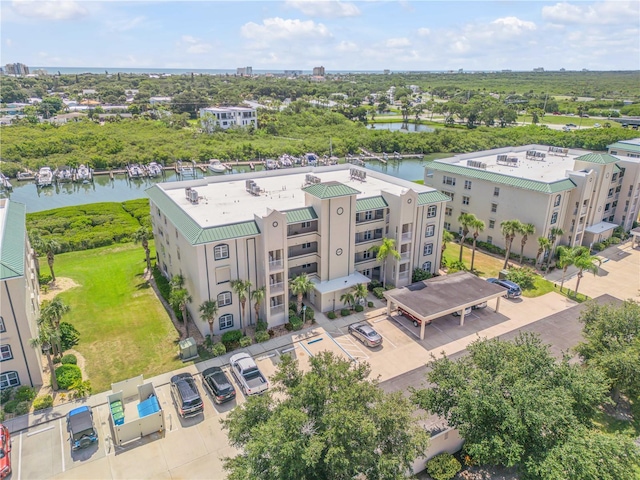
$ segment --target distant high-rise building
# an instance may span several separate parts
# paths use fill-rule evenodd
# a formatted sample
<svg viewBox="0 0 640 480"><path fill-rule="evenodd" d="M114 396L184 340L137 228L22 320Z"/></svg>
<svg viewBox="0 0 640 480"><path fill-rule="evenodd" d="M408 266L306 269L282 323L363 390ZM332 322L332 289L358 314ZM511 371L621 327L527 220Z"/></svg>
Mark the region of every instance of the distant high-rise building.
<svg viewBox="0 0 640 480"><path fill-rule="evenodd" d="M47 70L43 69L37 69L33 71L33 73L40 76L44 76L48 75L48 74Z"/></svg>
<svg viewBox="0 0 640 480"><path fill-rule="evenodd" d="M314 67L313 70L313 76L324 76L325 74L325 68L322 66L318 67Z"/></svg>
<svg viewBox="0 0 640 480"><path fill-rule="evenodd" d="M538 67L533 69L533 72L544 72L544 68L542 67Z"/></svg>
<svg viewBox="0 0 640 480"><path fill-rule="evenodd" d="M246 66L248 67L239 67L238 66L236 75L244 76L246 75L251 76L252 74L252 67L250 66Z"/></svg>
<svg viewBox="0 0 640 480"><path fill-rule="evenodd" d="M383 71L384 75L388 75L390 74L390 70L388 69L386 69Z"/></svg>
<svg viewBox="0 0 640 480"><path fill-rule="evenodd" d="M19 63L12 64L5 64L5 73L8 75L24 76L29 74L29 69L26 65Z"/></svg>

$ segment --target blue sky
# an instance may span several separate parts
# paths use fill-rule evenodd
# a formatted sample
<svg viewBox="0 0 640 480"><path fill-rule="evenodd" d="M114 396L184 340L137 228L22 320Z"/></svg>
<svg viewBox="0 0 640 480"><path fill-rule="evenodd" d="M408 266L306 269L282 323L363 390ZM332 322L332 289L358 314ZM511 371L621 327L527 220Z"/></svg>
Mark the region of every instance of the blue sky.
<svg viewBox="0 0 640 480"><path fill-rule="evenodd" d="M321 64L328 70L492 70L497 69L530 70L536 67L548 69L640 70L640 2L624 0L551 2L537 1L334 1L287 0L283 1L146 1L0 0L1 63L20 62L33 66L136 68L197 68L226 69L248 66L258 69L310 69Z"/></svg>

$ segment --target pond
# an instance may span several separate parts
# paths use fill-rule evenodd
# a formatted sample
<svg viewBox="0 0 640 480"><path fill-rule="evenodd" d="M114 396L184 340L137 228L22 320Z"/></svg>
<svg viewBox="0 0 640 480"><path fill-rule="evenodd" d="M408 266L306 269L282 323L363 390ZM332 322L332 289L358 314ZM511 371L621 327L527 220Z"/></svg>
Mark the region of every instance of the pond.
<svg viewBox="0 0 640 480"><path fill-rule="evenodd" d="M433 132L436 130L434 128L426 125L409 123L405 124L401 122L393 122L391 123L377 123L369 124L367 128L371 129L397 131L406 133L425 132Z"/></svg>

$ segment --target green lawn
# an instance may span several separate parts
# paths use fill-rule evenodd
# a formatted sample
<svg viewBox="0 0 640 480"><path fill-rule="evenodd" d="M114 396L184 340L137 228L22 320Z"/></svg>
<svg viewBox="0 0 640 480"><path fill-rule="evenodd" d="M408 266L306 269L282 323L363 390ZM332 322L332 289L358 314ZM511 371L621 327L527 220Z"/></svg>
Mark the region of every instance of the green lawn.
<svg viewBox="0 0 640 480"><path fill-rule="evenodd" d="M177 346L178 335L163 307L148 284L141 279L145 265L144 252L140 245L124 244L97 249L56 255L54 267L57 277L70 277L80 286L61 293L61 297L72 309L62 320L73 324L80 331L80 342L75 348L87 359L86 367L94 392L109 390L111 383L142 374L149 377L174 369L183 365L177 358ZM42 273L48 273L47 259L40 259Z"/></svg>
<svg viewBox="0 0 640 480"><path fill-rule="evenodd" d="M577 116L570 116L546 114L541 120L540 124L565 125L569 123L572 123L581 127L582 128L592 127L597 123L603 126L606 121L611 125L611 128L622 128L621 124L612 119L610 120L599 118L582 118ZM531 123L531 115L519 115L517 121L520 125L523 122Z"/></svg>

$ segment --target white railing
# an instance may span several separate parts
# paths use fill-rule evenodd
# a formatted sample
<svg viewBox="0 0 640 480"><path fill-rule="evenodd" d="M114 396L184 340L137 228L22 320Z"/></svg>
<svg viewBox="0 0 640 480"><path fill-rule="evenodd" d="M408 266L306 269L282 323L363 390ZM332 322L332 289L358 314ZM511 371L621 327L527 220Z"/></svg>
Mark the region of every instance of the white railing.
<svg viewBox="0 0 640 480"><path fill-rule="evenodd" d="M406 233L402 233L401 239L403 242L410 241L412 238L412 232L404 232Z"/></svg>
<svg viewBox="0 0 640 480"><path fill-rule="evenodd" d="M279 304L281 305L273 306L270 308L270 312L272 315L284 312L284 304Z"/></svg>
<svg viewBox="0 0 640 480"><path fill-rule="evenodd" d="M276 293L284 291L284 282L280 282L276 283L270 284L270 292L272 293Z"/></svg>
<svg viewBox="0 0 640 480"><path fill-rule="evenodd" d="M401 254L401 258L402 260L406 260L410 259L410 252L402 252Z"/></svg>
<svg viewBox="0 0 640 480"><path fill-rule="evenodd" d="M273 260L269 262L269 266L270 270L281 269L283 268L283 260Z"/></svg>

